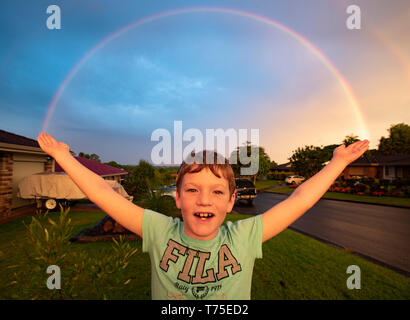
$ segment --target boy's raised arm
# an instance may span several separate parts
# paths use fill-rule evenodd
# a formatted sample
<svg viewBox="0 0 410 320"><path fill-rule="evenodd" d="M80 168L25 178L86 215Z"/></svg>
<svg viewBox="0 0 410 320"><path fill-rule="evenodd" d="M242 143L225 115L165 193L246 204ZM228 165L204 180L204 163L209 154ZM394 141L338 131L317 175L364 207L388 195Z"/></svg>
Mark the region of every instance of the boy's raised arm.
<svg viewBox="0 0 410 320"><path fill-rule="evenodd" d="M314 205L323 195L328 189L334 181L343 171L347 165L357 159L368 149L369 141L365 140L352 144L347 147L343 144L334 150L332 160L322 170L299 186L288 198L267 211L262 215L263 229L263 242L278 234L290 225Z"/></svg>
<svg viewBox="0 0 410 320"><path fill-rule="evenodd" d="M104 181L104 179L79 163L69 152L69 146L62 142L57 142L52 136L41 132L37 139L42 150L54 158L80 189L91 201L97 205L120 224L129 230L141 236L142 236L142 220L144 209L134 204L123 197L113 190L109 184Z"/></svg>

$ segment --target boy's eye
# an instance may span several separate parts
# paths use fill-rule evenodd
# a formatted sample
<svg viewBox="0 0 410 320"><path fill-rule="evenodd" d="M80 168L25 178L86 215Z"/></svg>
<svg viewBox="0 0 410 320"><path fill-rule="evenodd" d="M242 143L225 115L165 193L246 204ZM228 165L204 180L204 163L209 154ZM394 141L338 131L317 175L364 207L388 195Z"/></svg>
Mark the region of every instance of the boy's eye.
<svg viewBox="0 0 410 320"><path fill-rule="evenodd" d="M223 191L217 190L213 191L217 194L221 194L220 195L224 194ZM198 190L191 188L186 190L188 192L195 192Z"/></svg>

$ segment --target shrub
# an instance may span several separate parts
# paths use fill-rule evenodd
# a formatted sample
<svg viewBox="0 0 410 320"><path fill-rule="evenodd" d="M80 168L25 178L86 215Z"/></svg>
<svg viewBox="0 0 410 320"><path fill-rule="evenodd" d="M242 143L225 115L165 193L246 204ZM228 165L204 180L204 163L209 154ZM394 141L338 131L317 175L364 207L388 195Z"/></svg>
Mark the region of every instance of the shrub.
<svg viewBox="0 0 410 320"><path fill-rule="evenodd" d="M366 185L359 183L355 185L354 189L356 193L364 193L366 190Z"/></svg>
<svg viewBox="0 0 410 320"><path fill-rule="evenodd" d="M151 191L149 197L148 197L142 201L142 205L146 208L172 217L180 217L181 219L181 214L179 210L176 206L175 201L173 197L167 195L163 195L161 191L155 192Z"/></svg>
<svg viewBox="0 0 410 320"><path fill-rule="evenodd" d="M25 251L26 261L20 262L14 275L14 281L10 284L20 288L12 298L33 299L71 299L76 298L99 299L106 299L112 289L119 288L129 283L130 279L124 282L118 272L126 268L131 257L136 253L137 249L133 248L121 238L119 242L114 240L113 250L97 258L90 257L84 252L73 252L70 247L70 241L72 230L71 219L68 215L70 208L65 209L60 205L61 211L59 217L54 220L48 217L48 209L44 215L39 210L32 220L30 225L26 226L28 233L29 244L28 248L14 246L16 250L21 250ZM51 265L60 266L62 282L61 289L50 290L46 287L47 269Z"/></svg>

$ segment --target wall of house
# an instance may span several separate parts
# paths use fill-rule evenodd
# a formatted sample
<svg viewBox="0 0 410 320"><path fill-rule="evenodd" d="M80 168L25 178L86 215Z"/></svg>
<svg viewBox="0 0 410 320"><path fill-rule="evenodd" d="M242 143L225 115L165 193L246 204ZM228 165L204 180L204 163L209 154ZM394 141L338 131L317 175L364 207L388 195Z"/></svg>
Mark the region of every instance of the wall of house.
<svg viewBox="0 0 410 320"><path fill-rule="evenodd" d="M45 171L51 172L54 171L54 160L44 155L40 155L24 153L0 151L0 222L8 221L13 219L13 217L19 215L17 211L13 213L13 210L30 205L35 204L35 200L31 199L22 199L17 197L18 185L21 180L25 177L32 174Z"/></svg>
<svg viewBox="0 0 410 320"><path fill-rule="evenodd" d="M354 176L358 176L362 177L364 176L370 178L374 178L378 179L382 178L382 167L370 166L368 167L348 167L343 171L342 176L346 179L350 179Z"/></svg>
<svg viewBox="0 0 410 320"><path fill-rule="evenodd" d="M13 153L13 175L12 188L13 192L12 203L12 209L35 203L35 199L22 199L17 196L18 188L18 184L26 177L36 173L42 172L45 170L46 156L28 154L18 153Z"/></svg>
<svg viewBox="0 0 410 320"><path fill-rule="evenodd" d="M11 214L12 194L12 184L13 166L12 153L8 152L0 152L0 220L7 218Z"/></svg>
<svg viewBox="0 0 410 320"><path fill-rule="evenodd" d="M105 176L102 178L108 180L112 180L116 181L121 184L121 180L124 179L124 178L119 175L115 175L117 176Z"/></svg>

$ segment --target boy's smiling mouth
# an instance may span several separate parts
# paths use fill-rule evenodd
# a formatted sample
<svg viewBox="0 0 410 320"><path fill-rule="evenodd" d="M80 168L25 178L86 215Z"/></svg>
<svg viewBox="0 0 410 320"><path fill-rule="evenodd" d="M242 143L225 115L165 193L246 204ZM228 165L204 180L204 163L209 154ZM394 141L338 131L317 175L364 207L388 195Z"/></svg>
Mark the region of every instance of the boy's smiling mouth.
<svg viewBox="0 0 410 320"><path fill-rule="evenodd" d="M193 214L196 215L194 216L202 220L203 221L204 221L211 218L215 216L213 213L209 212L197 212Z"/></svg>

